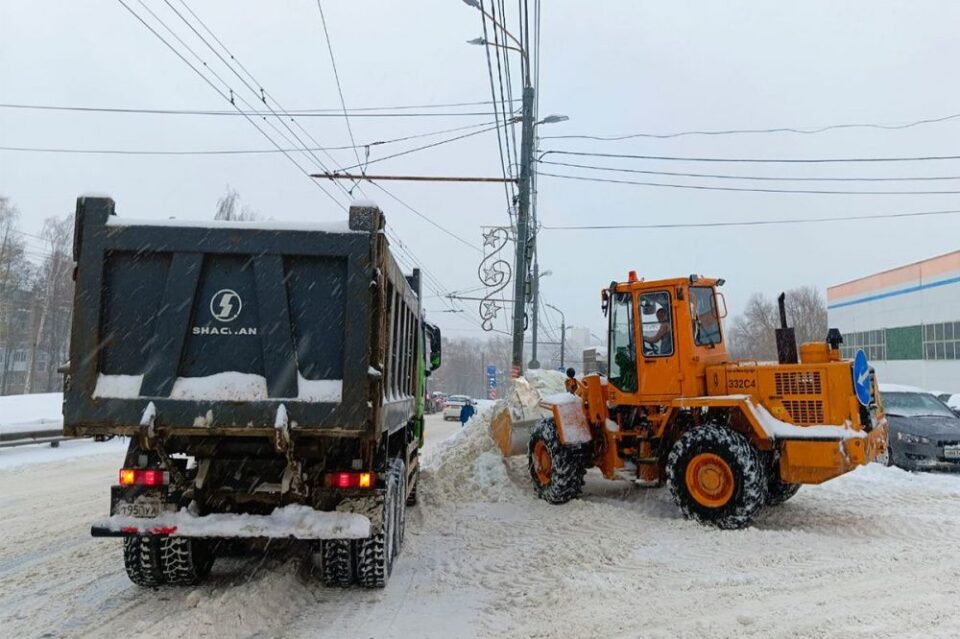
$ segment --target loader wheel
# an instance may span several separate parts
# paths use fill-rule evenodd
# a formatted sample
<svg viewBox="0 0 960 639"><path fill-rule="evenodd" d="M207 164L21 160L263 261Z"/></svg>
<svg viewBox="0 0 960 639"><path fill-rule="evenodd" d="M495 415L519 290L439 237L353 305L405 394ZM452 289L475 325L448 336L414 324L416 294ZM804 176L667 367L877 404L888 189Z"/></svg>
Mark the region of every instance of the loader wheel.
<svg viewBox="0 0 960 639"><path fill-rule="evenodd" d="M397 523L399 511L398 502L402 501L399 478L403 475L403 462L397 459L391 460L387 475L387 490L385 498L382 527L378 533L373 536L356 542L356 561L357 579L360 585L366 588L384 588L389 577L396 553Z"/></svg>
<svg viewBox="0 0 960 639"><path fill-rule="evenodd" d="M142 536L127 536L123 538L123 548L124 564L129 580L140 587L156 587L164 584L165 580L161 562L160 539L154 535L146 535Z"/></svg>
<svg viewBox="0 0 960 639"><path fill-rule="evenodd" d="M585 467L579 450L561 444L553 419L543 419L533 428L528 447L528 467L537 495L552 504L563 504L580 495L584 484Z"/></svg>
<svg viewBox="0 0 960 639"><path fill-rule="evenodd" d="M351 540L344 540L335 539L322 541L322 563L321 574L324 585L328 587L350 587L353 582L353 567L352 544Z"/></svg>
<svg viewBox="0 0 960 639"><path fill-rule="evenodd" d="M776 506L782 504L797 494L802 484L787 483L782 481L779 476L776 468L769 471L769 476L767 486L767 492L766 505Z"/></svg>
<svg viewBox="0 0 960 639"><path fill-rule="evenodd" d="M685 517L724 529L737 529L748 525L764 505L766 489L766 473L759 453L745 437L734 431L716 424L708 424L686 432L674 445L667 460L667 479L673 499Z"/></svg>

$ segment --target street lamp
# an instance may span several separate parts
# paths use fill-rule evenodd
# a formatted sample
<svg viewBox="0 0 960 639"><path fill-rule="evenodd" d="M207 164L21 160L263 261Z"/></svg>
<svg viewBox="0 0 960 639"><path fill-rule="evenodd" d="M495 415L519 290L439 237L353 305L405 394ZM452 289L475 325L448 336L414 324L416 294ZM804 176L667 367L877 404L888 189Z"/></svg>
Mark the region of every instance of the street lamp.
<svg viewBox="0 0 960 639"><path fill-rule="evenodd" d="M534 263L534 271L532 283L533 287L532 293L533 301L532 347L531 351L531 360L528 364L528 368L533 369L540 369L540 363L537 358L538 346L538 323L539 289L540 285L539 280L552 274L552 270L546 270L540 273L537 260Z"/></svg>
<svg viewBox="0 0 960 639"><path fill-rule="evenodd" d="M564 361L565 357L565 315L560 309L553 305L549 304L544 304L559 313L561 316L561 340L560 363L560 368L563 369L565 365Z"/></svg>

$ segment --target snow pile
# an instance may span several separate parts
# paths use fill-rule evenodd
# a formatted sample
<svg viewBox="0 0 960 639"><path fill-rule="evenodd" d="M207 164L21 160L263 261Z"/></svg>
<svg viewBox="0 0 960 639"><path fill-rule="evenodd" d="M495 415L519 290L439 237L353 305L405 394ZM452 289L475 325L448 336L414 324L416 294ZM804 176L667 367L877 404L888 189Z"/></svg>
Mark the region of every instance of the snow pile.
<svg viewBox="0 0 960 639"><path fill-rule="evenodd" d="M295 504L275 509L270 515L230 514L213 514L198 516L185 509L175 513L165 513L155 518L147 519L114 515L93 525L116 532L131 528L142 530L160 528L175 528L177 535L200 537L216 537L324 539L348 538L361 539L370 536L370 520L366 517L355 513L318 511L308 506Z"/></svg>
<svg viewBox="0 0 960 639"><path fill-rule="evenodd" d="M465 427L446 440L439 443L425 456L423 468L424 494L426 501L434 503L476 501L501 502L530 498L531 493L526 483L526 461L524 457L514 457L505 460L490 435L491 421L503 411L509 410L513 425L538 419L545 413L539 404L547 397L577 400L574 396L564 393L565 374L557 371L534 370L513 381L511 387L498 402L483 402L478 404L478 411ZM523 477L519 486L510 476L511 472ZM514 435L522 432L515 426Z"/></svg>
<svg viewBox="0 0 960 639"><path fill-rule="evenodd" d="M438 506L447 502L468 502L477 501L500 502L511 501L523 492L508 477L507 462L501 455L489 433L491 419L496 413L496 406L487 406L478 411L458 432L435 446L430 452L425 454L421 479L423 487L422 495L427 502Z"/></svg>
<svg viewBox="0 0 960 639"><path fill-rule="evenodd" d="M45 393L41 394L12 395L0 397L0 434L5 434L46 430L54 430L60 428L62 423L62 393Z"/></svg>

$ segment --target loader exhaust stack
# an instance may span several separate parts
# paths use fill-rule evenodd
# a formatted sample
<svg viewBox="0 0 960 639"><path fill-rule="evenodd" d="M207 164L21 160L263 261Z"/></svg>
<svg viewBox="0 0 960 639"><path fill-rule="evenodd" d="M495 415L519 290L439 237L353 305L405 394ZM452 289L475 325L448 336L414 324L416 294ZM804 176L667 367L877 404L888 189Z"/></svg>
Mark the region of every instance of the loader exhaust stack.
<svg viewBox="0 0 960 639"><path fill-rule="evenodd" d="M779 364L794 364L798 363L798 352L795 331L793 327L788 327L785 306L785 293L782 292L778 298L778 304L781 327L775 331L778 357Z"/></svg>

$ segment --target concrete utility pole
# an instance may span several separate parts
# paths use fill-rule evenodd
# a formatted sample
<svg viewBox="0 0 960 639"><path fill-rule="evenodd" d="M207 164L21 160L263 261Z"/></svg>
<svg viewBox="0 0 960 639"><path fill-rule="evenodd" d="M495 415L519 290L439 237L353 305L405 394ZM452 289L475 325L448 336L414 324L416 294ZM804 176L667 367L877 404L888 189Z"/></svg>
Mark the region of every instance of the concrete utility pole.
<svg viewBox="0 0 960 639"><path fill-rule="evenodd" d="M521 150L520 161L520 176L518 186L517 232L516 243L516 257L514 273L514 284L512 364L512 374L515 378L523 373L523 351L526 302L528 298L527 275L529 271L529 217L534 125L533 114L535 91L533 87L528 85L523 89Z"/></svg>
<svg viewBox="0 0 960 639"><path fill-rule="evenodd" d="M532 293L533 304L532 313L532 353L530 362L528 364L528 368L533 369L540 369L540 363L537 358L538 354L538 306L540 277L538 261L535 259L533 264Z"/></svg>

